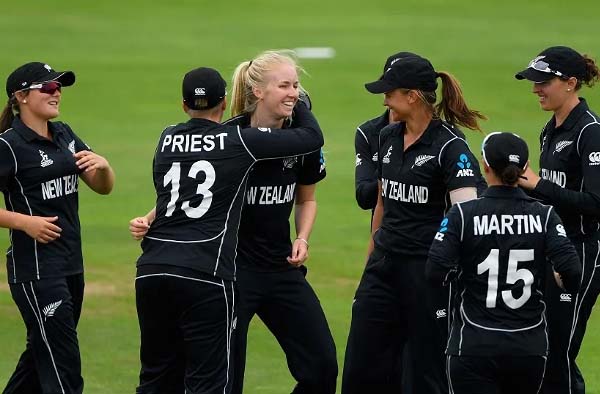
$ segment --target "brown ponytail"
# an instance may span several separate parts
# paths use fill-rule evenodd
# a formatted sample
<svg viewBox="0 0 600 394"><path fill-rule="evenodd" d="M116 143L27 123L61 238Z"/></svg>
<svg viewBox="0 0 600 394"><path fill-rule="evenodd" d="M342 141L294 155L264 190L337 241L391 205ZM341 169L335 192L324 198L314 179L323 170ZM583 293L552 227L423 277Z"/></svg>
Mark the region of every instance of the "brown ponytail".
<svg viewBox="0 0 600 394"><path fill-rule="evenodd" d="M473 130L482 131L478 123L478 119L484 120L488 119L478 111L469 109L463 97L459 82L450 74L442 71L437 73L442 81L442 100L435 106L436 112L439 116L443 116L444 120L452 124L460 125Z"/></svg>
<svg viewBox="0 0 600 394"><path fill-rule="evenodd" d="M577 80L576 90L580 89L583 83L589 87L592 87L600 78L600 70L597 65L593 59L584 54L583 57L585 64L586 69L585 74L581 81Z"/></svg>
<svg viewBox="0 0 600 394"><path fill-rule="evenodd" d="M15 112L19 113L18 112L18 107L16 97L13 95L8 101L3 110L0 116L0 133L4 132L10 128L15 117Z"/></svg>

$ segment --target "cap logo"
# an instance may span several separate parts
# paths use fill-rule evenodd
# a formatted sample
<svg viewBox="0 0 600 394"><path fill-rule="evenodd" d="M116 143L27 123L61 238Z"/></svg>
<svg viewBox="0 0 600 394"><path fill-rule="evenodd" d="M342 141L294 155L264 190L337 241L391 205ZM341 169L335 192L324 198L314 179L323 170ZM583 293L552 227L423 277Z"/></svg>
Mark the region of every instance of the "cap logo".
<svg viewBox="0 0 600 394"><path fill-rule="evenodd" d="M533 59L530 63L530 67L531 67L540 60L545 58L547 56L543 55L542 56L538 56Z"/></svg>
<svg viewBox="0 0 600 394"><path fill-rule="evenodd" d="M46 68L48 72L52 72L52 68L47 64L45 64L44 66L45 70Z"/></svg>
<svg viewBox="0 0 600 394"><path fill-rule="evenodd" d="M29 83L25 81L21 83L21 87L22 85L23 87L27 85Z"/></svg>
<svg viewBox="0 0 600 394"><path fill-rule="evenodd" d="M520 159L520 157L521 156L512 154L510 155L509 156L509 162L518 163L519 163Z"/></svg>
<svg viewBox="0 0 600 394"><path fill-rule="evenodd" d="M195 92L194 90L196 96L202 96L206 95L205 88L195 88Z"/></svg>

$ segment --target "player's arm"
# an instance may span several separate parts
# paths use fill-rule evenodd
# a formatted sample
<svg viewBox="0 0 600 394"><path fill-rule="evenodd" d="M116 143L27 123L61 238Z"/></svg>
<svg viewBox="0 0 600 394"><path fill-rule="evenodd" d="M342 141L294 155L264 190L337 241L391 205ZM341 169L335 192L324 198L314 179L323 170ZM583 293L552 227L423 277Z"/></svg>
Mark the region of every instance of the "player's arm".
<svg viewBox="0 0 600 394"><path fill-rule="evenodd" d="M455 278L458 271L458 261L460 255L462 227L463 220L461 220L462 212L460 205L456 204L448 212L447 216L443 220L438 231L435 236L429 251L428 258L425 268L426 277L433 285L446 285Z"/></svg>
<svg viewBox="0 0 600 394"><path fill-rule="evenodd" d="M560 276L564 289L571 293L577 292L580 285L582 272L581 263L574 247L567 237L561 221L559 217L554 211L553 207L549 207L546 225L546 230L545 251L549 261L552 263L554 271Z"/></svg>
<svg viewBox="0 0 600 394"><path fill-rule="evenodd" d="M371 235L368 246L367 256L370 256L374 248L374 238L376 233L382 225L384 209L383 203L382 192L382 185L381 181L378 181L378 199L375 208L372 220L371 229Z"/></svg>
<svg viewBox="0 0 600 394"><path fill-rule="evenodd" d="M355 140L355 197L358 204L362 209L373 209L377 203L377 194L378 186L376 173L377 169L372 160L371 146L364 132L359 127L356 131Z"/></svg>
<svg viewBox="0 0 600 394"><path fill-rule="evenodd" d="M137 217L130 220L129 225L129 229L130 233L135 240L141 240L146 234L150 226L154 220L156 215L156 207L153 207L145 216Z"/></svg>
<svg viewBox="0 0 600 394"><path fill-rule="evenodd" d="M285 129L255 128L240 129L240 136L244 144L252 156L257 160L271 159L306 154L318 150L324 143L322 132L318 123L314 116L302 101L298 101L294 110L294 123L296 127Z"/></svg>
<svg viewBox="0 0 600 394"><path fill-rule="evenodd" d="M309 240L316 217L317 211L317 204L315 196L316 184L306 185L298 184L295 200L295 219L296 237L292 244L292 254L287 259L290 264L297 266L302 265L308 257Z"/></svg>
<svg viewBox="0 0 600 394"><path fill-rule="evenodd" d="M10 211L0 208L0 227L7 228L24 232L32 238L41 243L47 243L59 238L62 229L54 223L58 220L58 216L46 217L27 215ZM16 159L8 143L4 139L0 139L0 191L7 192L11 180L15 177L17 168Z"/></svg>
<svg viewBox="0 0 600 394"><path fill-rule="evenodd" d="M449 192L452 204L471 200L477 198L478 185L482 177L476 160L465 141L457 138L446 145L439 155L438 162L443 172L444 182Z"/></svg>
<svg viewBox="0 0 600 394"><path fill-rule="evenodd" d="M542 179L529 168L524 175L527 179L521 179L519 185L527 189L533 189L536 195L558 208L575 214L592 215L590 216L600 217L600 162L595 158L600 156L600 125L596 124L592 124L583 131L577 147L579 149L581 160L580 164L583 178L583 191L579 191L564 189L551 181Z"/></svg>
<svg viewBox="0 0 600 394"><path fill-rule="evenodd" d="M83 172L79 175L82 179L91 189L100 194L109 194L113 189L115 178L114 172L108 161L103 157L94 152L88 150L84 150L73 154L76 160L76 164Z"/></svg>

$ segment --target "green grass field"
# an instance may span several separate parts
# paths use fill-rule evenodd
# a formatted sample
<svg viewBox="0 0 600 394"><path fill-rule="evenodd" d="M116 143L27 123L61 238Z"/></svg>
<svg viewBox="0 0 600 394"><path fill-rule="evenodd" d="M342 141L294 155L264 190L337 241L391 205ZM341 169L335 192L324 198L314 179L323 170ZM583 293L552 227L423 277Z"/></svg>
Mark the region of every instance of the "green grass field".
<svg viewBox="0 0 600 394"><path fill-rule="evenodd" d="M516 81L512 76L546 46L564 44L600 58L600 45L597 20L600 4L597 0L563 1L481 0L330 1L305 0L291 4L266 0L217 2L178 0L162 2L104 0L95 2L67 0L53 3L11 1L0 13L0 32L3 39L0 73L2 82L15 67L29 61L46 61L57 69L73 69L77 75L76 86L63 90L62 117L87 143L110 160L118 176L112 196L97 196L81 185L80 193L87 289L79 332L87 394L134 393L139 369L138 349L139 341L133 286L135 261L140 252L138 244L130 239L126 226L130 218L146 212L154 203L151 175L151 159L158 135L164 126L186 119L180 108L180 84L183 74L196 66L213 66L229 78L236 64L266 49L317 46L334 47L337 55L331 59L302 61L309 74L302 81L311 93L315 111L326 134L327 179L318 187L319 213L311 241L310 280L319 295L335 337L341 370L353 294L364 264L370 214L359 209L354 200L354 134L357 124L382 112L382 98L368 94L362 84L378 77L386 56L400 50L412 50L429 58L437 69L450 71L461 80L469 104L489 116L484 130L512 130L528 138L532 152L537 153L536 135L549 115L540 110L529 83ZM246 393L278 394L292 391L292 381L279 345L259 321L255 321L250 331ZM25 344L25 327L7 289L5 271L0 271L0 387L7 381ZM600 394L600 317L594 311L579 360L587 380L588 393ZM582 90L594 110L600 111L600 86L593 90ZM467 132L474 151L478 152L483 135ZM6 230L0 234L2 249L8 244Z"/></svg>

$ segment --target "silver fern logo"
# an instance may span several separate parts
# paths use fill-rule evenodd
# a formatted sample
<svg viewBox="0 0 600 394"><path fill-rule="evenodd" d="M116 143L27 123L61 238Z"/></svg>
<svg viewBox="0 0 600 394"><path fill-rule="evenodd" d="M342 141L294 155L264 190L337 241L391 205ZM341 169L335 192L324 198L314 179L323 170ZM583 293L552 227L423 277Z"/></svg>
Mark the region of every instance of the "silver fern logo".
<svg viewBox="0 0 600 394"><path fill-rule="evenodd" d="M429 155L420 155L416 157L415 162L411 168L415 167L413 166L417 166L419 167L423 165L425 163L434 158L435 158L435 156Z"/></svg>
<svg viewBox="0 0 600 394"><path fill-rule="evenodd" d="M556 144L553 154L558 152L558 153L562 151L565 148L569 146L574 142L572 141L561 141Z"/></svg>
<svg viewBox="0 0 600 394"><path fill-rule="evenodd" d="M290 169L294 167L298 160L297 156L293 156L295 157L288 157L283 159L283 165L284 169Z"/></svg>
<svg viewBox="0 0 600 394"><path fill-rule="evenodd" d="M73 140L69 143L68 148L71 153L75 154L75 141Z"/></svg>
<svg viewBox="0 0 600 394"><path fill-rule="evenodd" d="M62 303L62 300L59 300L59 301L52 303L49 304L42 309L45 317L44 320L45 322L49 316L50 317L54 316L55 312Z"/></svg>

